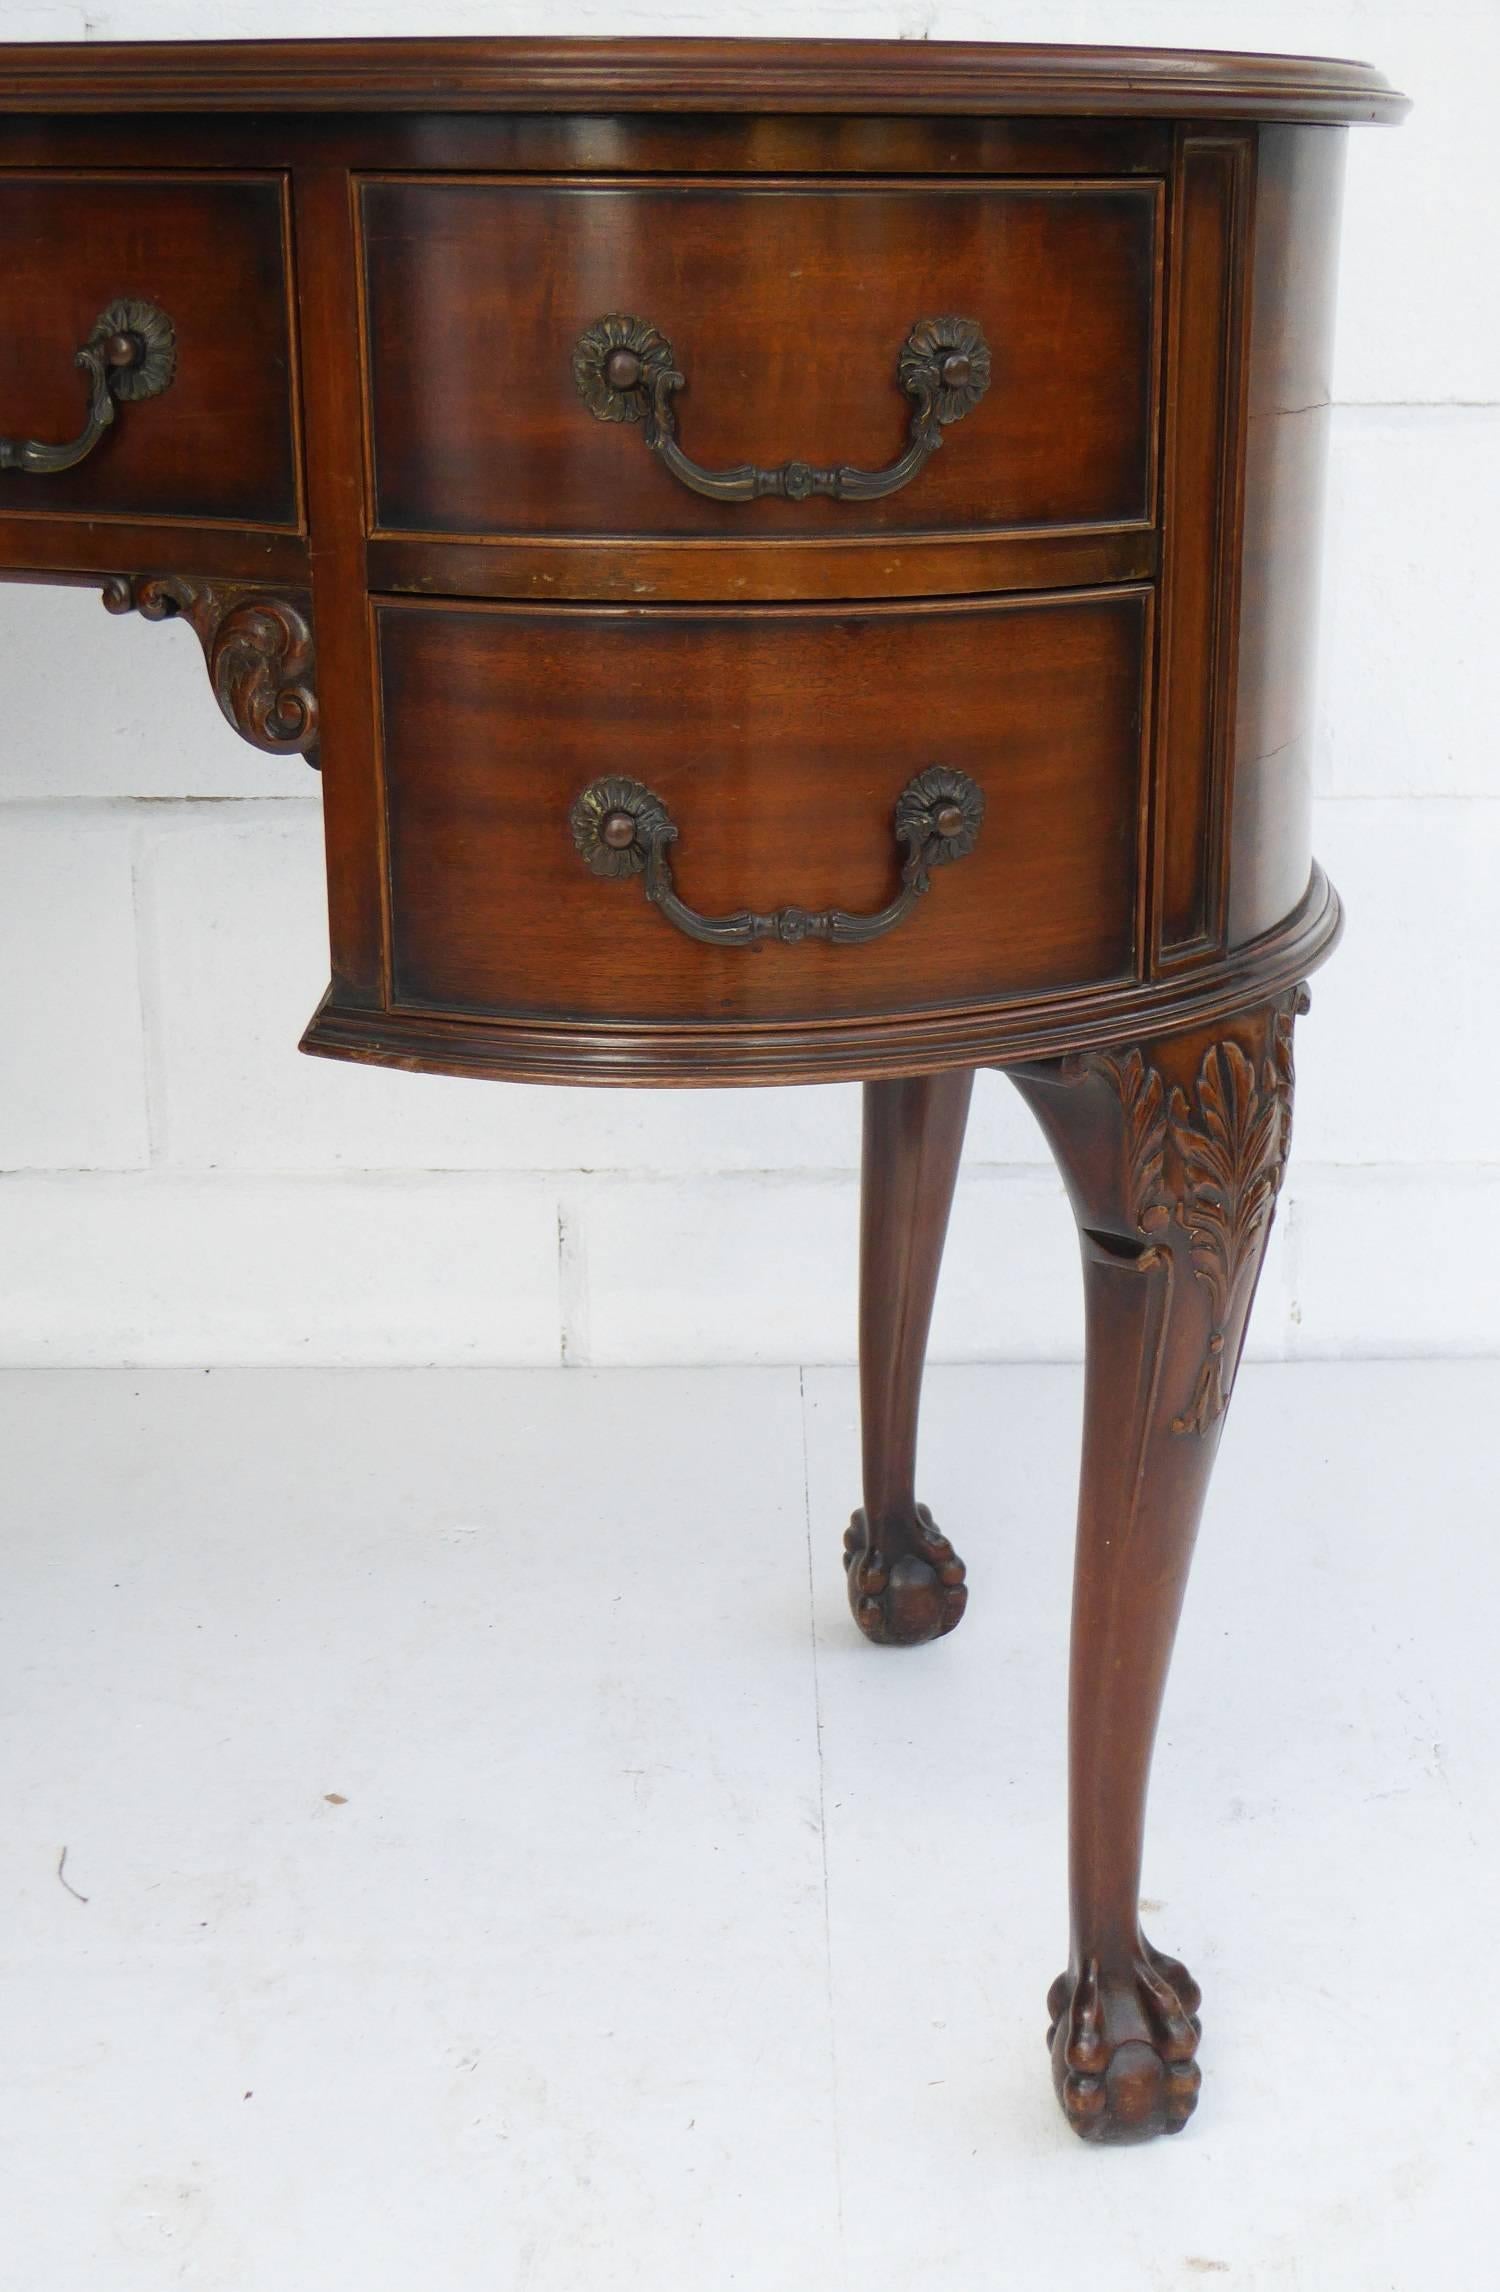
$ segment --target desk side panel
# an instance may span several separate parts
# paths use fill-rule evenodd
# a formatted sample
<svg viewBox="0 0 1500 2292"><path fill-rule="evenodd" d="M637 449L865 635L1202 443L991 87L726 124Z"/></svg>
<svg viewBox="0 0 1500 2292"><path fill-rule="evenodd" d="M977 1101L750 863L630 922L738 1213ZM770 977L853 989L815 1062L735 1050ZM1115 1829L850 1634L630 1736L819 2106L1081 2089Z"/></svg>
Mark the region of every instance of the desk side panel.
<svg viewBox="0 0 1500 2292"><path fill-rule="evenodd" d="M1346 130L1326 127L1272 127L1261 131L1257 173L1248 369L1241 597L1234 743L1229 940L1238 947L1273 926L1303 899L1311 869L1311 801L1318 604L1338 235Z"/></svg>

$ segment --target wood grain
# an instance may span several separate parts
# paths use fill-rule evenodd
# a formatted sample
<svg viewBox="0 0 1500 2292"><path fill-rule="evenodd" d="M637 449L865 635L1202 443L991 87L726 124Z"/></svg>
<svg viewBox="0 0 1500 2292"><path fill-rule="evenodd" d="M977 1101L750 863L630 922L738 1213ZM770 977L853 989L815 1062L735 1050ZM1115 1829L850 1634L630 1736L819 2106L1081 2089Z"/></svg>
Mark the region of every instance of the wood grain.
<svg viewBox="0 0 1500 2292"><path fill-rule="evenodd" d="M859 1342L864 1499L845 1536L845 1563L850 1607L862 1631L878 1645L908 1645L945 1635L961 1620L967 1601L965 1565L915 1494L919 1406L928 1335L974 1080L972 1068L865 1084L863 1096Z"/></svg>
<svg viewBox="0 0 1500 2292"><path fill-rule="evenodd" d="M396 1003L403 1008L623 1019L822 1017L902 1010L1110 978L1133 968L1147 593L1134 591L1022 604L641 614L384 604L377 611L384 706ZM949 763L979 782L990 809L976 850L940 874L908 923L874 946L703 947L677 933L644 901L638 881L601 881L580 863L567 824L572 799L601 773L623 773L650 784L681 826L672 861L682 896L705 913L783 906L881 908L897 884L892 808L907 779L928 763Z"/></svg>
<svg viewBox="0 0 1500 2292"><path fill-rule="evenodd" d="M377 530L435 534L825 536L1138 522L1153 516L1154 301L1160 197L1155 185L654 184L640 187L407 179L367 182L361 191ZM620 312L647 320L669 338L688 383L678 402L683 444L712 466L788 460L881 468L902 452L912 408L897 384L897 356L916 320L953 313L978 321L991 346L995 375L985 399L947 432L942 450L906 489L883 502L706 502L675 482L644 449L638 424L600 422L580 400L571 371L574 344L596 320Z"/></svg>
<svg viewBox="0 0 1500 2292"><path fill-rule="evenodd" d="M1223 929L1224 821L1229 777L1242 450L1242 367L1248 239L1255 149L1254 136L1231 128L1208 134L1197 129L1179 135L1174 186L1170 303L1172 390L1167 407L1163 518L1167 538L1161 573L1162 624L1157 707L1153 960L1163 970L1220 942Z"/></svg>
<svg viewBox="0 0 1500 2292"><path fill-rule="evenodd" d="M211 520L243 526L299 527L301 519L283 181L276 175L234 178L0 173L0 287L8 317L0 336L0 426L8 435L60 440L80 428L84 391L72 360L103 309L119 295L137 295L159 304L177 334L177 373L161 397L123 408L97 451L72 470L46 477L0 472L0 515L120 517L144 521Z"/></svg>
<svg viewBox="0 0 1500 2292"><path fill-rule="evenodd" d="M682 1088L865 1080L980 1063L1006 1065L1139 1038L1147 1028L1164 1032L1207 1026L1264 997L1279 995L1328 958L1342 931L1341 905L1326 876L1315 866L1304 899L1273 931L1162 981L1122 980L1052 995L1004 996L978 1006L888 1013L876 1018L757 1021L708 1019L667 1022L556 1020L349 1008L330 991L310 1020L301 1047L311 1053L414 1071L521 1081Z"/></svg>
<svg viewBox="0 0 1500 2292"><path fill-rule="evenodd" d="M583 601L642 604L725 600L748 604L803 600L927 597L1110 586L1152 578L1158 567L1158 534L1143 526L1060 528L1003 535L872 535L851 539L653 538L484 540L374 539L365 554L371 591L548 602Z"/></svg>
<svg viewBox="0 0 1500 2292"><path fill-rule="evenodd" d="M918 175L926 177L1167 175L1174 132L1166 119L764 114L510 112L283 113L276 121L276 156L290 168L315 160L362 173L406 171L606 175ZM5 112L0 88L0 167L223 167L254 170L266 161L265 131L259 119L232 111L175 114Z"/></svg>
<svg viewBox="0 0 1500 2292"><path fill-rule="evenodd" d="M886 41L470 38L16 45L0 49L0 85L16 110L419 111L502 110L921 113L1343 120L1399 120L1409 105L1371 65L1339 59L1121 47Z"/></svg>
<svg viewBox="0 0 1500 2292"><path fill-rule="evenodd" d="M1147 1941L1139 1924L1146 1797L1156 1727L1192 1551L1289 1150L1292 1113L1292 1026L1306 995L1297 989L1275 1003L1241 1012L1224 1025L1014 1073L1059 1163L1079 1225L1087 1317L1087 1372L1069 1685L1071 1955L1048 2000L1054 2081L1070 2123L1088 2140L1118 2143L1181 2130L1197 2104L1198 1987L1185 1968Z"/></svg>
<svg viewBox="0 0 1500 2292"><path fill-rule="evenodd" d="M333 984L347 1007L378 1007L389 1001L389 951L380 748L369 608L363 582L363 469L360 397L353 346L357 338L358 284L350 181L342 166L307 164L296 171L296 214L300 237L299 300L307 360L307 416L310 451L309 499L315 607L325 690L322 753L324 821Z"/></svg>
<svg viewBox="0 0 1500 2292"><path fill-rule="evenodd" d="M1346 138L1342 132L1271 129L1261 133L1258 156L1243 478L1245 509L1237 678L1234 692L1232 820L1228 855L1230 940L1240 944L1266 929L1300 896L1311 860L1312 751L1325 476L1330 406L1337 244Z"/></svg>

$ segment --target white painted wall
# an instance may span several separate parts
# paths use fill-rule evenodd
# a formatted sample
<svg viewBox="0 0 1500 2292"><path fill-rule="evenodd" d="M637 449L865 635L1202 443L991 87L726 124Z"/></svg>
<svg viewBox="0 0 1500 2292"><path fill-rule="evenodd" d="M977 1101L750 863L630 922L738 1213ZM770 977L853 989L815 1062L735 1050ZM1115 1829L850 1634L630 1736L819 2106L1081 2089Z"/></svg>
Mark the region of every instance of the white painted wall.
<svg viewBox="0 0 1500 2292"><path fill-rule="evenodd" d="M190 631L107 618L93 593L0 587L0 1361L65 1363L841 1360L853 1352L858 1104L854 1088L734 1093L568 1093L368 1072L299 1058L294 1044L325 981L318 784L302 765L258 758L219 722ZM1352 131L1333 438L1316 845L1351 909L1348 935L1299 1034L1298 1145L1253 1340L1271 1356L1494 1351L1500 1343L1500 1064L1495 1057L1500 974L1500 577L1491 532L1500 513L1500 296L1491 104L1500 69L1500 3L1456 0L1059 0L1011 6L824 0L506 7L463 0L0 0L0 39L543 31L801 34L1086 40L1336 52L1376 61L1417 101L1404 129ZM1065 1357L1079 1350L1080 1322L1071 1220L1028 1118L1001 1077L982 1079L933 1340L939 1358Z"/></svg>

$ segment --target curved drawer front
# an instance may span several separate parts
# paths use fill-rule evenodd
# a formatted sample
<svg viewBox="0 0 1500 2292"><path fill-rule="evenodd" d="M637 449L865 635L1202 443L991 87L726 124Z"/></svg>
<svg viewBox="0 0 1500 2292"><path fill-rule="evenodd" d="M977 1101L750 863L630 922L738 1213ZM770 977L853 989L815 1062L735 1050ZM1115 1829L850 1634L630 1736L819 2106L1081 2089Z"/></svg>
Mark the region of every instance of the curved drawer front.
<svg viewBox="0 0 1500 2292"><path fill-rule="evenodd" d="M448 1013L630 1020L827 1018L1005 999L1129 976L1135 963L1141 797L1141 717L1149 596L1132 589L1018 603L638 612L386 603L376 608L384 713L395 1005ZM644 846L655 820L674 900L651 902ZM904 859L932 860L925 890L902 878ZM610 836L629 838L632 805L643 841L611 855Z"/></svg>
<svg viewBox="0 0 1500 2292"><path fill-rule="evenodd" d="M293 527L300 522L294 418L284 184L280 176L0 173L0 440L0 512L93 514ZM91 342L110 392L103 423L87 438L91 377L75 360ZM72 467L48 467L54 448L87 446Z"/></svg>
<svg viewBox="0 0 1500 2292"><path fill-rule="evenodd" d="M1156 183L555 185L409 178L365 181L361 194L377 530L440 535L818 537L1142 523L1152 517L1153 352L1160 190ZM707 497L650 446L653 358L679 377L665 401L683 456L708 473L761 473L748 498ZM921 403L910 362L926 355L943 367L944 394L931 425L943 435L901 476ZM802 472L896 472L892 490L828 499ZM640 380L613 389L605 365L613 349L645 366ZM951 320L965 330L922 334L922 322ZM601 322L635 319L628 341Z"/></svg>

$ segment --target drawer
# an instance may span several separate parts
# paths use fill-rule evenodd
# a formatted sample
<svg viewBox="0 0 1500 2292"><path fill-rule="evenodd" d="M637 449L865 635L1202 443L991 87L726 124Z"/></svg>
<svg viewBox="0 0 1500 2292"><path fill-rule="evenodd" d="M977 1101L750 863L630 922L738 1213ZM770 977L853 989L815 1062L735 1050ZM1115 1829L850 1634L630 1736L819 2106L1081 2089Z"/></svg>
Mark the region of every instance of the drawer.
<svg viewBox="0 0 1500 2292"><path fill-rule="evenodd" d="M360 193L376 529L386 534L829 538L1140 523L1152 517L1157 272L1161 189L1155 182L549 184L488 179L366 179ZM942 386L929 430L942 441L894 491L802 495L801 469L897 473L924 401L902 382L941 368ZM653 378L664 370L681 376L665 400L681 456L721 484L705 495L646 444ZM720 498L725 471L754 497ZM628 341L602 321L637 321ZM756 469L783 490L753 492Z"/></svg>
<svg viewBox="0 0 1500 2292"><path fill-rule="evenodd" d="M115 390L116 416L83 459L66 470L0 470L0 510L296 527L300 519L293 395L285 191L277 175L0 173L0 292L7 320L0 334L0 435L52 445L78 438L88 409L89 383L74 361L105 313L120 303L151 306L167 320L171 333L152 347L154 394L134 395L143 368Z"/></svg>
<svg viewBox="0 0 1500 2292"><path fill-rule="evenodd" d="M1123 977L1135 968L1142 799L1141 726L1150 593L1127 590L1037 599L847 608L631 611L386 601L377 607L395 1005L440 1013L636 1020L827 1018L995 1000ZM673 893L692 920L834 910L887 925L849 943L809 936L707 944L647 898L651 799L677 833L665 846ZM955 804L927 889L900 901L911 844L897 838L897 805L914 783L930 820ZM607 819L623 808L642 832L629 850L610 845Z"/></svg>

